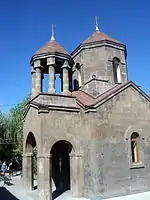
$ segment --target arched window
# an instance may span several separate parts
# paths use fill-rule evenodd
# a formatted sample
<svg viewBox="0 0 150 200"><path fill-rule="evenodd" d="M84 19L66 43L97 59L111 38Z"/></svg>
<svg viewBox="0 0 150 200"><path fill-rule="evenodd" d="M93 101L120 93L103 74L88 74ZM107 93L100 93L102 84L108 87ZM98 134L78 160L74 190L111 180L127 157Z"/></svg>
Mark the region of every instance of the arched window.
<svg viewBox="0 0 150 200"><path fill-rule="evenodd" d="M134 132L133 132L131 136L131 149L132 163L140 163L140 137L138 133Z"/></svg>
<svg viewBox="0 0 150 200"><path fill-rule="evenodd" d="M75 70L75 74L74 85L74 89L77 90L82 86L82 82L81 71L81 66L78 62L75 67L76 69Z"/></svg>
<svg viewBox="0 0 150 200"><path fill-rule="evenodd" d="M77 74L79 86L80 88L82 86L81 73L80 68L78 71L77 69Z"/></svg>
<svg viewBox="0 0 150 200"><path fill-rule="evenodd" d="M113 61L113 66L114 80L115 83L121 83L122 81L121 73L119 63L120 65L120 60L118 58L114 58Z"/></svg>

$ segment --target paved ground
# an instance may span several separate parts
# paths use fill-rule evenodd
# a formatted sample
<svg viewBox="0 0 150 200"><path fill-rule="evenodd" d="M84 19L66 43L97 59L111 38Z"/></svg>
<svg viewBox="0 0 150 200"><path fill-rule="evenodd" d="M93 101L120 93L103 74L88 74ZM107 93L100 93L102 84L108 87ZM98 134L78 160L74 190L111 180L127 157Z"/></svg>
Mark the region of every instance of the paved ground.
<svg viewBox="0 0 150 200"><path fill-rule="evenodd" d="M39 200L37 194L37 190L35 190L31 192L27 191L26 188L23 187L22 180L20 176L13 178L13 180L11 180L9 184L6 184L3 188L3 182L0 182L0 199L7 200ZM145 192L143 193L135 194L127 196L111 198L107 199L108 200L150 200L150 192ZM72 192L68 191L63 194L55 199L56 200L87 200L89 199L81 198L73 198L71 197L71 193ZM102 200L102 198L94 198L91 200Z"/></svg>
<svg viewBox="0 0 150 200"><path fill-rule="evenodd" d="M11 180L11 181L4 185L4 186L3 188L3 183L1 180L0 185L0 199L7 200L38 200L37 193L37 191L36 190L31 192L27 191L25 187L24 189L22 182L22 178L19 176L15 177Z"/></svg>

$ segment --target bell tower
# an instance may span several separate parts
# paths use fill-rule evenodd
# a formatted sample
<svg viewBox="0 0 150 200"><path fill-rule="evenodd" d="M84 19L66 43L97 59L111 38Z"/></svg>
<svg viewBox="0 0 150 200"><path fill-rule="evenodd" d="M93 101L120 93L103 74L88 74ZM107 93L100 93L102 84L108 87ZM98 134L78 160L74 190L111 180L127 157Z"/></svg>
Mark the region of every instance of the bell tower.
<svg viewBox="0 0 150 200"><path fill-rule="evenodd" d="M104 33L99 30L98 23L96 19L96 29L94 33L89 37L72 52L72 56L75 62L74 69L74 84L75 90L82 90L94 96L96 96L103 93L114 86L114 85L123 83L127 82L128 77L127 76L127 72L126 59L127 55L126 50L126 46L118 41L108 36Z"/></svg>
<svg viewBox="0 0 150 200"><path fill-rule="evenodd" d="M70 91L72 90L72 67L74 62L71 56L67 53L65 49L63 48L56 42L54 32L54 28L52 24L52 33L51 40L49 41L42 47L38 50L36 52L32 57L30 62L32 66L32 72L31 70L32 78L32 97L34 97L39 94L43 92L43 84L44 74L48 74L49 78L48 83L48 89L47 93L51 94L55 94L56 89L55 84L55 76L56 74L60 74L61 84L61 91L63 95L70 95Z"/></svg>

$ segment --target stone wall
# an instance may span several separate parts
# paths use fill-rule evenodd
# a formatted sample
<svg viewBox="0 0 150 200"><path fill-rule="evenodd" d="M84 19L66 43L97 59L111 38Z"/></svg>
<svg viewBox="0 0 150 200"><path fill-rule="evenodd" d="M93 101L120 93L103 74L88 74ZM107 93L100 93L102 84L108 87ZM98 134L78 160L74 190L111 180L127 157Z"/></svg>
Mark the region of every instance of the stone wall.
<svg viewBox="0 0 150 200"><path fill-rule="evenodd" d="M82 87L83 90L89 92L87 93L92 93L93 91L93 87L87 86L90 85L86 83L92 79L93 75L95 75L96 79L102 80L109 83L99 85L99 81L96 82L97 86L95 86L97 94L101 92L99 91L106 91L109 89L110 85L112 86L114 85L114 81L113 64L112 62L114 57L117 57L120 61L120 68L122 80L122 83L126 83L128 78L127 76L126 61L125 55L124 48L116 45L109 45L104 43L103 45L95 45L87 47L82 50L82 46L80 52L73 55L73 58L76 64L78 62L81 67ZM75 77L77 77L76 74L75 72ZM84 83L86 85L84 88Z"/></svg>
<svg viewBox="0 0 150 200"><path fill-rule="evenodd" d="M84 113L82 109L73 111L61 110L50 110L47 112L39 112L39 110L35 108L30 108L24 124L24 152L25 150L25 144L27 135L30 131L34 133L38 147L38 154L49 155L52 147L57 141L64 140L69 141L73 146L72 154L81 155L80 161L74 161L78 164L73 165L73 170L79 170L80 176L74 180L80 189L80 195L85 197L102 196L104 197L128 194L134 192L142 192L149 189L150 175L149 177L150 171L149 167L150 165L150 136L149 132L150 128L150 104L142 95L130 86L129 88L109 100L99 107L97 108L97 112ZM137 166L132 166L131 158L130 137L133 132L137 132L140 136L141 158L142 163ZM78 167L79 162L82 162L82 167ZM66 103L64 97L62 102Z"/></svg>
<svg viewBox="0 0 150 200"><path fill-rule="evenodd" d="M97 109L97 113L89 114L91 115L90 120L91 141L89 145L89 152L87 152L87 159L85 162L88 167L85 176L85 182L86 186L84 192L85 196L105 196L103 197L122 195L131 193L136 192L142 192L148 190L150 187L150 167L149 169L150 163L150 136L149 132L150 128L150 105L148 101L143 97L134 89L130 87L113 98L109 100L102 105ZM137 132L140 136L140 149L141 159L142 163L136 166L132 165L131 158L130 137L133 132ZM88 173L90 177L88 180L87 175Z"/></svg>

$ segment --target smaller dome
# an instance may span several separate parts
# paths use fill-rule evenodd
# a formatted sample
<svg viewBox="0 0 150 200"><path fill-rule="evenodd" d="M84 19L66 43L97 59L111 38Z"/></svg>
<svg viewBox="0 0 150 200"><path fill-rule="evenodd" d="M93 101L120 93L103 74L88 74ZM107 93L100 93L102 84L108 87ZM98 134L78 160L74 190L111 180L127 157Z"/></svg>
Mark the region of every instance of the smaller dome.
<svg viewBox="0 0 150 200"><path fill-rule="evenodd" d="M69 55L69 53L67 53L65 49L58 44L55 40L51 40L49 41L42 47L36 51L34 55L44 54L47 53L45 54L50 53L60 53L64 54Z"/></svg>

